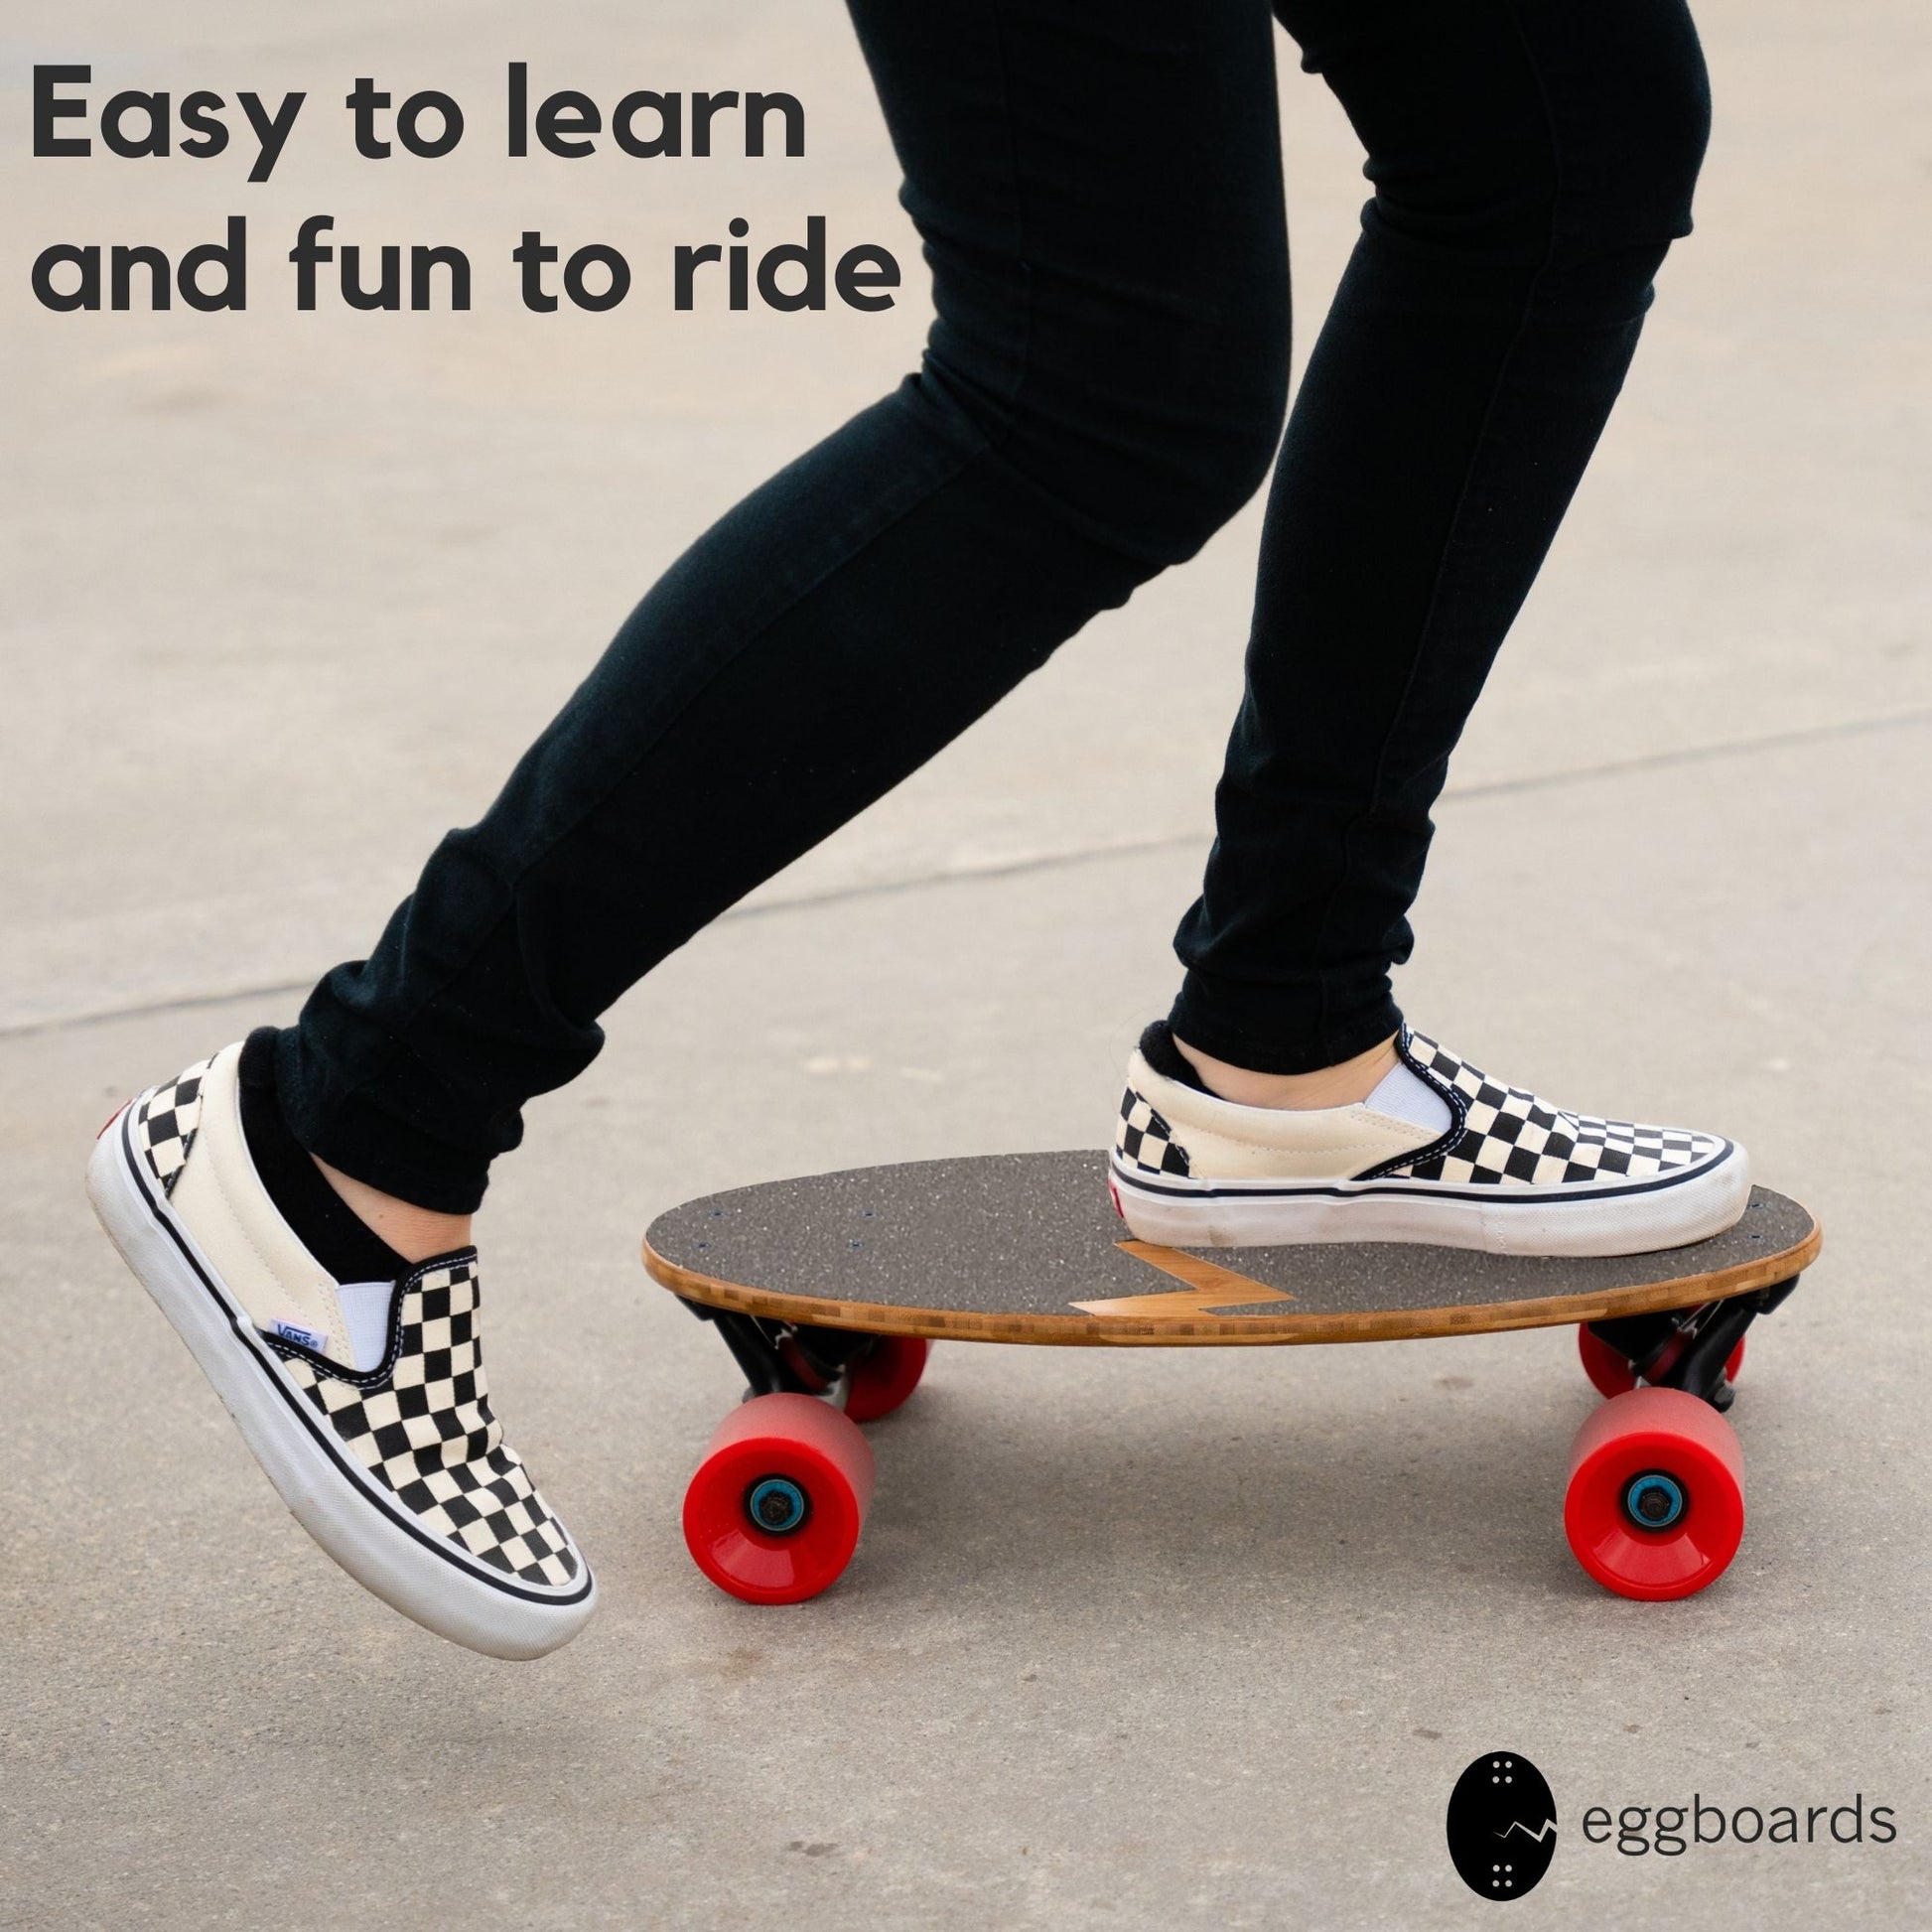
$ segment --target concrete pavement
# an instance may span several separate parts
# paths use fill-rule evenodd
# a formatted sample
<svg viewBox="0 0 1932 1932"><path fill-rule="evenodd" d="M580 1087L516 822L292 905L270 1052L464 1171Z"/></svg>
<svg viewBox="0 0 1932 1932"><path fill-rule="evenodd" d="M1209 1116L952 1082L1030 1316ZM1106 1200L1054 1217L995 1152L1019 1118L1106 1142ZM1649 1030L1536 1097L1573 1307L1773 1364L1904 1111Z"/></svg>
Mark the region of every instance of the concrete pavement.
<svg viewBox="0 0 1932 1932"><path fill-rule="evenodd" d="M78 1186L87 1136L125 1092L297 1006L307 979L365 945L435 835L469 819L654 572L745 486L889 383L917 348L918 302L887 318L522 317L495 299L466 317L47 316L12 274L5 316L6 787L0 857L0 1302L7 1318L0 1925L331 1926L339 1924L1455 1927L1476 1913L1442 1852L1442 1808L1463 1763L1501 1745L1533 1756L1557 1792L1562 1844L1526 1921L1632 1928L1913 1924L1928 1893L1924 1171L1932 645L1927 645L1931 285L1920 249L1932 27L1902 0L1816 9L1726 0L1701 8L1720 114L1695 236L1673 259L1626 398L1458 759L1401 995L1419 1023L1559 1098L1731 1131L1827 1223L1827 1256L1753 1345L1738 1409L1753 1515L1740 1559L1707 1596L1662 1607L1607 1598L1574 1568L1557 1521L1568 1438L1590 1404L1567 1331L1313 1352L941 1349L914 1405L878 1431L881 1496L852 1573L815 1604L764 1613L712 1592L676 1533L681 1484L737 1383L722 1349L641 1276L635 1242L652 1212L707 1187L857 1162L1094 1142L1137 1028L1173 991L1168 935L1197 877L1220 739L1235 698L1256 514L1088 632L944 759L694 943L613 1012L609 1050L580 1083L540 1102L481 1220L496 1393L516 1441L600 1568L606 1607L576 1646L528 1668L476 1660L404 1623L338 1574L284 1514L197 1372L95 1229ZM360 72L485 101L511 58L555 69L549 84L789 87L815 117L806 160L689 165L660 184L606 160L513 173L482 145L390 177L299 135L271 184L8 161L7 259L64 236L199 235L233 203L270 230L324 205L376 239L459 237L482 258L524 220L660 253L745 211L775 234L814 212L916 263L884 138L837 7L585 4L541 26L499 4L399 24L390 9L29 4L4 51L15 122L31 60L93 60L103 84L344 89ZM1620 1856L1577 1830L1586 1808L1690 1804L1896 1807L1898 1841ZM1344 253L1361 192L1346 124L1287 59L1283 86L1303 340Z"/></svg>

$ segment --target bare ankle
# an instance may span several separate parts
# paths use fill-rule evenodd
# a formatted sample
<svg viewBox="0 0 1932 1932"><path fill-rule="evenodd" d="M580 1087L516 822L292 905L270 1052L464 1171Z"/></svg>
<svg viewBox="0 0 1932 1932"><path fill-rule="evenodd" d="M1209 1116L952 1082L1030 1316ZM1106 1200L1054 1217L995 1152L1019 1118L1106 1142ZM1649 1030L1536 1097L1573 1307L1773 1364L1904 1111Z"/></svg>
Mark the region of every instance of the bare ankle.
<svg viewBox="0 0 1932 1932"><path fill-rule="evenodd" d="M1175 1035L1174 1044L1213 1094L1234 1104L1275 1109L1310 1110L1341 1107L1361 1103L1399 1062L1393 1035L1378 1045L1337 1064L1307 1073L1271 1074L1242 1068L1192 1048Z"/></svg>
<svg viewBox="0 0 1932 1932"><path fill-rule="evenodd" d="M399 1199L336 1170L318 1156L310 1156L349 1209L387 1245L412 1263L471 1244L471 1217L427 1209Z"/></svg>

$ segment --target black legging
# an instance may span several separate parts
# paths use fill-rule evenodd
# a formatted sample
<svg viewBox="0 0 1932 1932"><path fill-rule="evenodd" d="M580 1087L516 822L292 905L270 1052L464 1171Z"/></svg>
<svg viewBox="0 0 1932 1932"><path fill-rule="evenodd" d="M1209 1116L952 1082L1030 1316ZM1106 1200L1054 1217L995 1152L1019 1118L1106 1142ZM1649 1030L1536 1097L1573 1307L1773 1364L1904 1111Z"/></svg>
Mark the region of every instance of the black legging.
<svg viewBox="0 0 1932 1932"><path fill-rule="evenodd" d="M445 838L368 960L336 967L281 1037L277 1076L303 1143L350 1174L431 1208L474 1208L493 1156L518 1144L522 1102L577 1075L603 1043L596 1016L706 922L926 761L1091 618L1198 548L1257 488L1275 453L1287 385L1289 311L1271 17L1265 0L851 0L931 271L936 315L919 370L726 513L652 588L479 824ZM1408 921L1450 750L1558 524L1622 380L1668 240L1684 233L1709 120L1705 69L1683 0L1281 0L1274 12L1338 96L1366 150L1374 195L1282 444L1263 538L1245 697L1230 742L1204 889L1176 936L1186 974L1172 1020L1190 1044L1247 1067L1292 1073L1349 1057L1396 1028L1387 969L1410 953Z"/></svg>

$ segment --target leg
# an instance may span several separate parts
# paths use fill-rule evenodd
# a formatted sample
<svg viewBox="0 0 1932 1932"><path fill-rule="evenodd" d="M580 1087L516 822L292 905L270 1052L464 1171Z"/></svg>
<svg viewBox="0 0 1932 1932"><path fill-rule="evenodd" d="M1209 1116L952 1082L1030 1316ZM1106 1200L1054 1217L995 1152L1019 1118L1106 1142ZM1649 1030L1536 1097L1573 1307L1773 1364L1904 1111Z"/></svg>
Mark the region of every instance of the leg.
<svg viewBox="0 0 1932 1932"><path fill-rule="evenodd" d="M922 233L938 311L920 370L726 514L656 585L479 824L447 837L369 958L334 969L278 1043L277 1078L292 1127L315 1155L374 1188L453 1214L477 1205L490 1158L518 1143L522 1102L578 1074L602 1044L597 1017L632 982L722 910L930 758L1085 622L1167 564L1185 558L1256 488L1272 456L1286 390L1286 279L1270 21L1262 0L988 6L969 0L854 0L854 14L905 174L903 201Z"/></svg>
<svg viewBox="0 0 1932 1932"><path fill-rule="evenodd" d="M1624 1254L1687 1245L1733 1225L1750 1199L1747 1155L1723 1136L1581 1114L1493 1077L1439 1042L1399 1028L1386 971L1410 951L1407 921L1450 749L1562 514L1621 381L1667 241L1683 232L1707 121L1703 69L1682 0L1279 0L1278 10L1343 101L1368 151L1375 198L1291 421L1267 521L1245 699L1217 798L1219 834L1204 889L1177 936L1187 975L1172 1024L1151 1027L1130 1063L1111 1168L1117 1202L1137 1237L1180 1245L1404 1240L1524 1254Z"/></svg>
<svg viewBox="0 0 1932 1932"><path fill-rule="evenodd" d="M446 1637L500 1656L535 1656L570 1640L596 1603L590 1569L504 1440L483 1373L479 1259L464 1237L491 1156L517 1143L522 1101L578 1072L602 1042L596 1017L634 979L721 909L936 752L1090 617L1197 546L1256 487L1272 454L1286 387L1286 286L1269 18L1264 1L853 0L934 276L937 316L921 370L725 516L658 584L479 824L446 839L370 957L330 973L289 1032L265 1028L131 1100L95 1144L88 1188L104 1223L201 1361L291 1508L327 1551L378 1594Z"/></svg>
<svg viewBox="0 0 1932 1932"><path fill-rule="evenodd" d="M1244 701L1230 744L1204 891L1176 935L1187 977L1171 1021L1176 1036L1231 1067L1284 1076L1325 1069L1386 1041L1399 1024L1386 975L1412 948L1406 914L1418 887L1449 756L1551 540L1617 393L1669 239L1689 231L1689 199L1707 133L1707 87L1694 30L1680 0L1623 0L1608 8L1556 0L1279 0L1277 13L1342 101L1366 149L1375 195L1292 415L1268 509ZM1362 1087L1297 1102L1318 1106L1362 1098Z"/></svg>

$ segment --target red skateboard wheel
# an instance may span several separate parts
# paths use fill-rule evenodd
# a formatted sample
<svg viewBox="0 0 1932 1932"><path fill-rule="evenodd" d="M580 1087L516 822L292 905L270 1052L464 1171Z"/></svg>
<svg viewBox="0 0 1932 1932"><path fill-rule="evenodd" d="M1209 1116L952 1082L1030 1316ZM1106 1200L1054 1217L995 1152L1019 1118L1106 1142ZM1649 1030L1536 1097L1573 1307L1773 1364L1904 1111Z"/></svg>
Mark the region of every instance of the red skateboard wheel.
<svg viewBox="0 0 1932 1932"><path fill-rule="evenodd" d="M1635 1376L1627 1359L1586 1324L1581 1324L1577 1331L1579 1354L1586 1374L1598 1393L1607 1398L1627 1392L1636 1386Z"/></svg>
<svg viewBox="0 0 1932 1932"><path fill-rule="evenodd" d="M854 1367L846 1379L844 1413L857 1424L877 1421L898 1409L916 1389L927 1364L930 1343L923 1337L889 1335L880 1337L874 1349Z"/></svg>
<svg viewBox="0 0 1932 1932"><path fill-rule="evenodd" d="M1642 1600L1668 1600L1693 1594L1720 1577L1739 1547L1744 1521L1742 1450L1727 1421L1705 1402L1679 1389L1638 1388L1612 1396L1586 1421L1575 1439L1565 1506L1565 1532L1579 1563L1599 1584L1618 1594Z"/></svg>
<svg viewBox="0 0 1932 1932"><path fill-rule="evenodd" d="M1581 1324L1577 1331L1580 1357L1587 1376L1601 1395L1610 1397L1632 1390L1637 1385L1629 1361L1586 1324ZM1725 1363L1725 1378L1734 1384L1737 1380L1745 1355L1745 1337L1740 1337Z"/></svg>
<svg viewBox="0 0 1932 1932"><path fill-rule="evenodd" d="M719 1426L685 1494L682 1522L687 1546L699 1568L720 1589L751 1603L790 1603L812 1598L840 1578L853 1554L873 1494L875 1471L871 1448L850 1418L817 1398L789 1393L760 1396L745 1402Z"/></svg>

